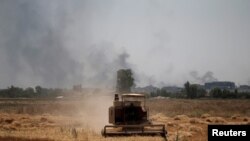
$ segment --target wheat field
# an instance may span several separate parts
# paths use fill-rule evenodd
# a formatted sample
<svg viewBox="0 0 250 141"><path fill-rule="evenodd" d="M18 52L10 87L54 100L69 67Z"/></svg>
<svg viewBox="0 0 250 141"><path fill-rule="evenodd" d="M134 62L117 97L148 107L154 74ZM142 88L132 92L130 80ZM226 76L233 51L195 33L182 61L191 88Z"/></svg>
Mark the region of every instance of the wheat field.
<svg viewBox="0 0 250 141"><path fill-rule="evenodd" d="M108 116L107 108L112 105L112 100L108 98L95 98L91 99L52 100L40 99L0 99L0 140L3 141L80 141L114 141L118 140L125 141L160 141L165 140L161 137L155 136L154 137L148 136L143 137L139 136L113 137L102 137L100 133L104 125L107 124ZM150 111L150 120L154 123L161 123L165 124L168 132L167 139L170 141L202 141L207 140L207 124L250 124L250 100L196 100L174 99L154 99L146 101Z"/></svg>

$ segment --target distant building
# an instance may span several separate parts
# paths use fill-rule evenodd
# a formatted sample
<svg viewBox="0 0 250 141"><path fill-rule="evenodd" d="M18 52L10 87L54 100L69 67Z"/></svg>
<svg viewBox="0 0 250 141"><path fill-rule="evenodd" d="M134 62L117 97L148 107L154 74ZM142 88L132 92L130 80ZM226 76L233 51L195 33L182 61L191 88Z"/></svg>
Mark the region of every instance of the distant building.
<svg viewBox="0 0 250 141"><path fill-rule="evenodd" d="M184 89L179 87L173 86L165 86L167 87L163 87L162 89L169 93L179 93Z"/></svg>
<svg viewBox="0 0 250 141"><path fill-rule="evenodd" d="M234 90L236 87L234 82L224 81L217 81L215 82L208 82L204 84L206 85L204 85L206 90L208 90L208 91L213 89L216 88L230 90Z"/></svg>
<svg viewBox="0 0 250 141"><path fill-rule="evenodd" d="M143 93L149 94L152 93L156 93L158 89L159 91L160 89L160 88L150 85L149 86L143 87L138 87L132 88L133 93L134 92ZM169 93L180 93L183 89L184 88L173 86L166 86L161 88L163 90L164 90Z"/></svg>
<svg viewBox="0 0 250 141"><path fill-rule="evenodd" d="M205 86L200 84L191 84L194 85L199 89L205 89Z"/></svg>
<svg viewBox="0 0 250 141"><path fill-rule="evenodd" d="M238 88L238 92L250 92L250 86L248 85L240 85Z"/></svg>
<svg viewBox="0 0 250 141"><path fill-rule="evenodd" d="M154 93L156 93L158 88L154 86L150 85L149 86L143 87L138 87L132 88L132 92L144 93L149 94L153 92Z"/></svg>
<svg viewBox="0 0 250 141"><path fill-rule="evenodd" d="M239 89L250 89L250 86L248 85L241 85L240 84Z"/></svg>

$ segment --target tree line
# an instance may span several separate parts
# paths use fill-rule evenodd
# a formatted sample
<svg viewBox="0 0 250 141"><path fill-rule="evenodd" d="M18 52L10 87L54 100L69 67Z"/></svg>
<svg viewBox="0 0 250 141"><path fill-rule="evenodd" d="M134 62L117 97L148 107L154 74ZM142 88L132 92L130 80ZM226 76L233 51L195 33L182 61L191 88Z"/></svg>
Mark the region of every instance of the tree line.
<svg viewBox="0 0 250 141"><path fill-rule="evenodd" d="M24 89L19 87L13 86L11 86L5 89L1 89L0 92L0 98L49 98L56 97L63 94L63 90L61 89L43 88L40 86L36 86L35 88L29 87Z"/></svg>
<svg viewBox="0 0 250 141"><path fill-rule="evenodd" d="M194 99L197 98L205 98L203 97L210 98L250 98L250 93L248 92L238 92L237 88L233 91L230 91L226 89L222 89L216 88L213 89L208 92L202 87L201 86L196 84L192 84L187 81L184 85L184 89L183 89L179 92L171 93L162 88L150 93L149 96L152 97L163 96L161 97L182 98ZM43 88L40 86L36 86L35 88L29 87L25 89L18 87L12 86L5 89L0 89L0 98L51 98L59 96L62 96L66 94L64 90L62 89ZM119 93L130 93L131 91L131 87L133 86L135 87L134 79L133 77L133 73L131 69L121 69L117 71L117 77L116 92Z"/></svg>
<svg viewBox="0 0 250 141"><path fill-rule="evenodd" d="M166 90L158 88L155 92L151 92L150 95L152 97L162 96L162 97L181 98L193 99L200 98L220 98L224 99L228 98L234 99L236 98L243 99L245 98L250 99L250 92L238 92L238 90L237 89L233 90L229 91L231 90L216 88L209 90L211 91L206 91L204 88L199 85L195 84L191 84L187 81L184 85L184 89L183 90L177 93L171 93L166 91Z"/></svg>

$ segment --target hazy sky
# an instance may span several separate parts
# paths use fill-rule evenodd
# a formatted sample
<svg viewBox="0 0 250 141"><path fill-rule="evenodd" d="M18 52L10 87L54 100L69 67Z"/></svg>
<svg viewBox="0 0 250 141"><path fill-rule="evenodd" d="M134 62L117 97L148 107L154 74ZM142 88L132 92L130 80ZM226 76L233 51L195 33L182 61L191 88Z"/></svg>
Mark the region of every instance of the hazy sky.
<svg viewBox="0 0 250 141"><path fill-rule="evenodd" d="M151 84L156 86L171 85L181 86L188 80L194 83L202 83L210 81L233 81L237 84L250 84L250 0L244 0L131 0L35 0L0 0L0 88L12 85L23 86L23 87L41 85L45 87L70 87L75 84L81 84L85 86L95 86L114 87L116 70L122 68L131 68L134 72L137 85L142 86Z"/></svg>

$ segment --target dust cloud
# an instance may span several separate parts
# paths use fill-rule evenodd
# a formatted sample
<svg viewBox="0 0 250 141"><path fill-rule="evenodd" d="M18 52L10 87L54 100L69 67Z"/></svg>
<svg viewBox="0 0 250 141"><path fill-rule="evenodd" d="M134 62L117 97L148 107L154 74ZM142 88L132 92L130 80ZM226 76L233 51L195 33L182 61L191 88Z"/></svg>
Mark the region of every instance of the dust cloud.
<svg viewBox="0 0 250 141"><path fill-rule="evenodd" d="M108 124L108 111L109 107L113 105L114 94L112 91L108 90L101 90L101 91L93 93L89 93L89 95L82 100L81 99L82 104L82 108L78 108L78 115L81 117L78 117L78 120L82 123L84 128L90 129L98 133L100 133L104 126Z"/></svg>

